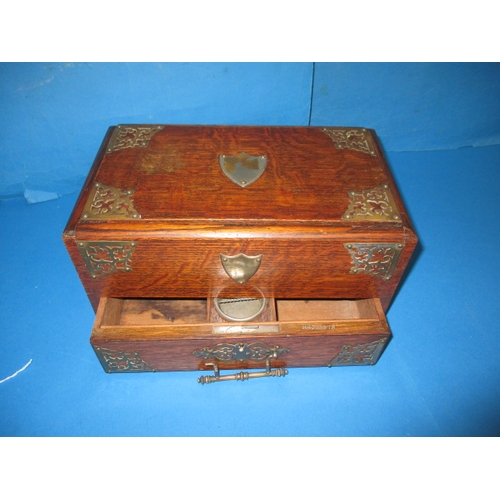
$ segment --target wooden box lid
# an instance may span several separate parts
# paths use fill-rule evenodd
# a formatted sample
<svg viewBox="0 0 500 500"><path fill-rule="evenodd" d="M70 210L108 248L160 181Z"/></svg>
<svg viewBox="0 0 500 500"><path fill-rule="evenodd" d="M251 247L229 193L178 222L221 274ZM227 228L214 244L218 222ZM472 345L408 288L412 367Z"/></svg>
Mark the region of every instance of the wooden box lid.
<svg viewBox="0 0 500 500"><path fill-rule="evenodd" d="M163 226L210 224L279 225L319 225L351 227L390 224L393 229L411 226L373 130L359 128L315 127L197 126L159 125L120 125L109 129L66 230L74 230L77 224L97 223L114 226L126 223L131 230L149 228L155 220Z"/></svg>

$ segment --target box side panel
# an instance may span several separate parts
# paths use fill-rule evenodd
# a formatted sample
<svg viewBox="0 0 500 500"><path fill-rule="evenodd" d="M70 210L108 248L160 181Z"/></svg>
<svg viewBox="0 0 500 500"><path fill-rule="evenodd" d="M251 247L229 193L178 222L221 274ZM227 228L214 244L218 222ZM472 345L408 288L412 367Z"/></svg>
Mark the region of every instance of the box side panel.
<svg viewBox="0 0 500 500"><path fill-rule="evenodd" d="M383 149L377 136L374 130L370 131L373 143L377 150L380 161L381 167L385 172L388 186L400 213L402 223L405 229L412 233L415 238L417 238L410 218L403 199L402 198L399 190L386 159Z"/></svg>
<svg viewBox="0 0 500 500"><path fill-rule="evenodd" d="M110 126L99 149L95 159L80 193L74 208L67 223L63 234L69 236L73 235L77 224L79 222L83 208L87 200L89 193L92 189L93 182L98 172L100 165L105 154L106 148L115 128Z"/></svg>

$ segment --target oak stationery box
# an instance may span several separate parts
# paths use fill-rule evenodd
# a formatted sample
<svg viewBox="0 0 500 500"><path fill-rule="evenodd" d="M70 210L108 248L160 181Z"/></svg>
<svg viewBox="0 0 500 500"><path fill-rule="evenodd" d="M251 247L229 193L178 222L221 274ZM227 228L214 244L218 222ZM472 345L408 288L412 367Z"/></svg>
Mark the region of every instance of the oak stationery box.
<svg viewBox="0 0 500 500"><path fill-rule="evenodd" d="M312 127L121 125L109 129L62 237L96 314L90 342L106 372L205 370L200 382L285 375L290 367L369 365L376 363L391 335L385 315L415 247L417 239L374 132L364 128ZM223 370L253 370L223 374Z"/></svg>

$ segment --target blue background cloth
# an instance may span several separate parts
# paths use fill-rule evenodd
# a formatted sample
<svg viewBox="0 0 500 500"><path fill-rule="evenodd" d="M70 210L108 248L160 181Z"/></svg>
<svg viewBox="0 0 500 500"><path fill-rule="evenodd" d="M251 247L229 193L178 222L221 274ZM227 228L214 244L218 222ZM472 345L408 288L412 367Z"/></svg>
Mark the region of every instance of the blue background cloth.
<svg viewBox="0 0 500 500"><path fill-rule="evenodd" d="M497 221L500 184L500 64L220 64L94 64L42 63L38 64L0 64L0 145L2 149L0 176L0 299L0 381L34 360L22 373L0 384L0 436L500 436L500 334L498 326L500 240ZM108 125L121 123L172 123L366 126L376 129L420 240L412 266L388 314L394 338L375 367L293 369L286 378L199 385L196 372L105 375L88 342L94 314L61 240L61 234Z"/></svg>

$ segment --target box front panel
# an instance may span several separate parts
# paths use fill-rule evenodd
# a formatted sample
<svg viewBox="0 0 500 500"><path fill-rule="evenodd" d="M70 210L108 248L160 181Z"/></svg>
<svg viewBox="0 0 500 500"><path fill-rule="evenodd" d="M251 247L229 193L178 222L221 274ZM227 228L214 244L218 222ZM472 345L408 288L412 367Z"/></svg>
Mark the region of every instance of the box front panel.
<svg viewBox="0 0 500 500"><path fill-rule="evenodd" d="M109 373L127 373L153 371L211 371L215 363L220 370L265 369L268 358L272 368L325 367L373 365L377 362L390 338L386 333L373 335L347 335L306 337L294 336L285 337L270 335L266 337L215 337L203 340L111 341L93 340L92 345L105 371Z"/></svg>
<svg viewBox="0 0 500 500"><path fill-rule="evenodd" d="M406 242L397 235L382 235L374 242L361 235L332 238L303 237L297 238L284 237L228 238L223 237L146 239L132 238L127 241L124 234L112 240L75 240L72 250L72 255L81 278L95 307L100 297L158 297L197 298L222 297L352 298L391 297L405 268L405 252L411 252L412 242Z"/></svg>

